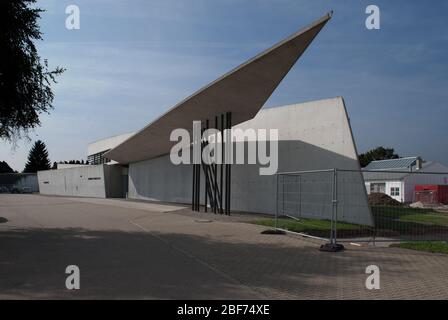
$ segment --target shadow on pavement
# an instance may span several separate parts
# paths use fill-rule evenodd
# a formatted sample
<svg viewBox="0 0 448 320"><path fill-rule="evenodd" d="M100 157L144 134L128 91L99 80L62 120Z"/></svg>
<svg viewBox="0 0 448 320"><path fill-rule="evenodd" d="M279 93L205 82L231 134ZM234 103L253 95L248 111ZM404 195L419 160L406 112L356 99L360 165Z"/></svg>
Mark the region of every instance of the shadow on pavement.
<svg viewBox="0 0 448 320"><path fill-rule="evenodd" d="M296 246L244 243L211 240L210 238L181 234L109 231L86 231L82 229L19 229L0 232L0 298L53 298L72 299L95 298L140 299L241 299L284 298L289 299L394 298L394 290L401 285L400 291L417 286L416 291L423 295L429 290L417 290L429 283L420 284L416 273L433 273L426 262L426 270L420 270L420 265L412 260L427 260L418 253L407 253L405 266L397 248L359 249L336 253L319 252L315 244ZM380 264L384 273L384 290L373 292L365 289L365 267L371 264ZM71 291L65 289L65 267L76 264L81 270L81 290ZM431 285L446 287L447 277ZM448 260L444 257L440 257L445 264ZM389 285L387 279L394 279Z"/></svg>

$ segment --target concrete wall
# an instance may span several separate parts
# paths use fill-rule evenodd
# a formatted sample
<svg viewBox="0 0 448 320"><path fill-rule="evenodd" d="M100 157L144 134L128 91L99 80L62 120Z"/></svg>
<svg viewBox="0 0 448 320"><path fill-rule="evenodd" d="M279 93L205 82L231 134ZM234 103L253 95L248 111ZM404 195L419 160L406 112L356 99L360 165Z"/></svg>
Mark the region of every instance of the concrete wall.
<svg viewBox="0 0 448 320"><path fill-rule="evenodd" d="M56 170L39 171L38 173L39 189L41 194L50 195L73 196L92 197L105 198L106 196L104 170L104 165L97 165L93 166L89 166Z"/></svg>
<svg viewBox="0 0 448 320"><path fill-rule="evenodd" d="M126 190L123 175L124 167L117 165L92 165L86 166L56 170L39 171L38 176L39 186L41 194L51 195L72 196L89 197L106 198L120 198L125 197Z"/></svg>
<svg viewBox="0 0 448 320"><path fill-rule="evenodd" d="M341 169L360 170L357 154L344 104L342 98L329 99L275 108L265 109L259 112L255 118L233 128L274 129L279 129L279 172L326 169L337 168ZM129 198L144 199L184 203L191 203L192 175L191 165L173 165L170 161L169 154L158 158L130 164L129 169ZM232 165L231 205L233 210L274 214L276 210L276 176L260 176L259 171L260 166L257 164ZM350 178L355 188L350 196L340 195L341 203L344 207L340 216L347 221L368 224L372 223L362 176L358 173L353 173ZM319 217L328 218L331 213L327 210L320 210ZM204 189L203 183L201 187L202 193ZM204 183L204 176L200 181ZM359 196L353 197L353 193Z"/></svg>

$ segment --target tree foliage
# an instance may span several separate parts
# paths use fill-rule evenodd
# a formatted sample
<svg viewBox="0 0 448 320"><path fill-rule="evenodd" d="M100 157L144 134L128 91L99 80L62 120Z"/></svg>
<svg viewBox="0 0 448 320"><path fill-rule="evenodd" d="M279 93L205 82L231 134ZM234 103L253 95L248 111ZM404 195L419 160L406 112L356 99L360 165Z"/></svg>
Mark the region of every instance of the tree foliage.
<svg viewBox="0 0 448 320"><path fill-rule="evenodd" d="M62 164L78 164L80 165L87 164L87 162L85 163L83 159L81 160L74 160L64 161L60 161L57 163Z"/></svg>
<svg viewBox="0 0 448 320"><path fill-rule="evenodd" d="M396 159L400 156L394 152L396 151L392 148L386 148L382 146L381 146L359 155L359 159L361 167L366 167L370 162L378 160Z"/></svg>
<svg viewBox="0 0 448 320"><path fill-rule="evenodd" d="M34 42L43 38L37 21L44 10L35 7L36 0L1 0L0 5L0 108L0 139L14 141L24 136L32 129L40 125L39 114L48 113L53 107L54 94L51 88L52 83L56 83L56 77L65 70L58 67L53 70L49 70L47 59L42 61L38 53Z"/></svg>
<svg viewBox="0 0 448 320"><path fill-rule="evenodd" d="M45 143L38 139L35 143L29 153L28 158L24 171L26 173L35 173L42 170L49 170L51 167L51 165Z"/></svg>
<svg viewBox="0 0 448 320"><path fill-rule="evenodd" d="M3 173L14 173L14 170L10 167L6 161L0 161L0 174Z"/></svg>

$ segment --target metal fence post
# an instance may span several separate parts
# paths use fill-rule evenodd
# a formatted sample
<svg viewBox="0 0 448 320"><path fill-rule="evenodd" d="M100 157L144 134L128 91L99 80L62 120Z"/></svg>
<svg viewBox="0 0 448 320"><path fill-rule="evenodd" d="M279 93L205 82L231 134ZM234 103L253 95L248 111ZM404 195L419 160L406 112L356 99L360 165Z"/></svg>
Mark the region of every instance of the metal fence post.
<svg viewBox="0 0 448 320"><path fill-rule="evenodd" d="M302 218L302 186L301 181L302 183L302 179L301 175L298 176L299 180L299 187L298 185L299 193L299 202L298 217L301 218Z"/></svg>
<svg viewBox="0 0 448 320"><path fill-rule="evenodd" d="M279 203L279 184L279 176L280 175L276 174L276 209L275 218L275 222L274 226L276 231L278 227L278 215L279 207L278 209Z"/></svg>
<svg viewBox="0 0 448 320"><path fill-rule="evenodd" d="M333 174L333 198L332 202L333 220L334 218L333 225L333 243L336 244L337 242L337 232L338 212L338 176L337 169L334 169Z"/></svg>
<svg viewBox="0 0 448 320"><path fill-rule="evenodd" d="M336 243L335 234L335 215L336 209L335 211L336 199L336 189L335 185L336 179L336 169L332 169L332 188L331 211L330 230L330 241L331 245Z"/></svg>
<svg viewBox="0 0 448 320"><path fill-rule="evenodd" d="M338 204L337 183L337 170L336 168L332 170L333 174L332 179L332 196L331 203L332 207L331 211L330 232L330 243L325 244L320 247L320 251L326 251L335 252L339 251L344 250L344 246L340 244L337 244L337 208Z"/></svg>

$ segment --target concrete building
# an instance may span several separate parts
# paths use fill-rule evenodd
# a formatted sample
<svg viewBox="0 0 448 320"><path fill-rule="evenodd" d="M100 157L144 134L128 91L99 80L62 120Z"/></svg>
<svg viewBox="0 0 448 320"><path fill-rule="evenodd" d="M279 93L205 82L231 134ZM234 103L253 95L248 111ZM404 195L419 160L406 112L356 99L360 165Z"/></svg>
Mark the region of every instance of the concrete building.
<svg viewBox="0 0 448 320"><path fill-rule="evenodd" d="M42 194L68 196L94 197L105 198L123 198L127 196L128 182L128 167L120 165L113 161L104 157L105 153L133 135L132 133L126 133L96 141L88 145L87 150L88 165L58 164L58 170L39 171L38 176L40 192Z"/></svg>
<svg viewBox="0 0 448 320"><path fill-rule="evenodd" d="M405 203L409 203L414 202L414 193L416 185L448 185L448 167L435 161L429 161L425 162L419 157L407 157L396 159L374 161L364 168L363 174L368 195L369 193L384 193L396 200Z"/></svg>
<svg viewBox="0 0 448 320"><path fill-rule="evenodd" d="M339 201L345 206L340 219L354 223L372 224L355 145L343 99L335 98L276 108L261 109L273 92L332 16L328 14L222 76L179 103L159 118L115 145L122 138L112 137L89 146L89 160L95 164L116 162L128 170L128 198L191 204L195 211L208 208L215 212L228 214L232 210L273 214L276 210L276 175L260 175L263 164L248 162L249 152L245 153L244 164L232 164L233 156L226 155L223 163L205 163L200 152L211 144L211 137L218 136L222 142L218 147L224 149L241 146L247 151L252 139L230 140L233 129L277 129L278 171L294 171L339 168L358 171L353 178L356 196ZM62 190L64 194L91 196L108 196L108 181L105 172L109 166L101 165L90 172L84 168L73 169L73 173L68 171L39 173L39 181L42 186L41 192L53 194ZM180 153L191 149L193 164L175 164L171 161L172 149L179 142L171 137L174 130L184 129L190 136L196 134L192 128L199 122L199 131L215 129L216 133L204 137L184 146ZM311 208L307 216L318 217ZM321 218L329 218L328 212L321 213ZM195 148L200 148L199 157L194 153Z"/></svg>
<svg viewBox="0 0 448 320"><path fill-rule="evenodd" d="M96 141L89 144L87 148L87 159L90 165L107 164L116 164L117 162L110 159L105 158L104 154L117 146L135 134L133 133L124 133L126 134L121 134Z"/></svg>
<svg viewBox="0 0 448 320"><path fill-rule="evenodd" d="M91 165L64 169L40 171L38 173L39 188L41 194L51 195L70 196L108 198L123 198L126 196L127 178L126 172L124 172L125 168L119 165L113 165L102 164L98 165Z"/></svg>
<svg viewBox="0 0 448 320"><path fill-rule="evenodd" d="M340 220L365 224L371 224L366 195L363 185L356 149L343 99L341 97L279 107L263 109L252 119L233 127L233 129L267 129L278 128L278 172L292 172L335 168L353 170L351 178L358 187L353 189L349 198L347 194L340 194L341 213ZM155 158L129 163L129 198L135 199L172 202L190 204L192 196L192 165L174 165L170 160L170 155L166 154ZM276 214L276 194L277 180L275 175L260 175L259 170L264 165L256 164L247 164L247 154L246 155L246 164L232 164L231 195L232 210L239 211ZM315 209L304 206L302 216L311 218L330 217L330 207ZM247 139L234 142L236 150L236 144L243 143L247 153L249 141ZM205 190L205 174L201 172L201 190ZM201 206L205 205L204 196L200 198ZM309 179L317 179L310 174ZM303 199L302 203L312 203Z"/></svg>

